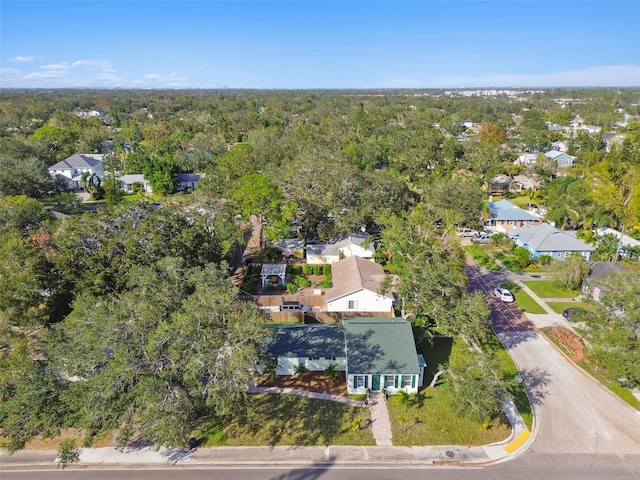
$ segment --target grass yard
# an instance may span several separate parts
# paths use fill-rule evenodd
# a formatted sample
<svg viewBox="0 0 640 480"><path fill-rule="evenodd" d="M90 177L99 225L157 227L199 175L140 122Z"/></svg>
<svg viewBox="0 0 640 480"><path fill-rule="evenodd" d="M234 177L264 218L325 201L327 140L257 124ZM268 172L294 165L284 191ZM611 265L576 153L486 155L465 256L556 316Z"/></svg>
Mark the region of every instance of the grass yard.
<svg viewBox="0 0 640 480"><path fill-rule="evenodd" d="M507 438L512 430L504 415L500 415L485 425L458 415L452 407L451 393L446 381L439 380L435 388L424 387L420 395L412 396L409 407L403 406L399 395L390 396L387 402L393 433L393 445L448 445L452 444L471 445L478 445L496 442ZM464 344L459 342L453 342L451 338L436 336L429 340L424 340L418 347L419 352L424 355L427 363L425 374L425 383L428 384L438 370L438 365L446 363L452 355L469 355ZM505 350L499 349L501 369L500 375L504 378L513 378L518 371ZM516 403L527 424L531 425L531 410L524 390L520 387L521 393L516 395Z"/></svg>
<svg viewBox="0 0 640 480"><path fill-rule="evenodd" d="M529 288L541 298L576 298L579 294L579 290L568 290L556 287L552 281L548 280L537 280L535 281L528 281L524 282Z"/></svg>
<svg viewBox="0 0 640 480"><path fill-rule="evenodd" d="M434 388L428 388L421 390L425 397L422 406L412 405L407 408L401 405L399 395L390 396L387 402L393 433L393 445L483 445L506 439L511 434L511 427L502 414L485 426L467 418L458 416L451 408L451 393L445 382Z"/></svg>
<svg viewBox="0 0 640 480"><path fill-rule="evenodd" d="M542 314L546 313L543 307L538 304L532 297L525 292L514 282L506 282L500 285L510 290L513 294L517 305L522 311L526 313L537 314Z"/></svg>
<svg viewBox="0 0 640 480"><path fill-rule="evenodd" d="M474 260L480 267L486 268L490 270L497 271L502 270L495 262L491 256L487 253L486 249L479 245L471 245L469 246L465 246L464 249Z"/></svg>
<svg viewBox="0 0 640 480"><path fill-rule="evenodd" d="M233 417L205 422L194 434L200 446L264 446L287 445L310 446L339 445L375 445L369 426L370 415L367 408L354 407L335 402L310 399L282 394L254 394L250 396L251 406L247 414L241 417Z"/></svg>

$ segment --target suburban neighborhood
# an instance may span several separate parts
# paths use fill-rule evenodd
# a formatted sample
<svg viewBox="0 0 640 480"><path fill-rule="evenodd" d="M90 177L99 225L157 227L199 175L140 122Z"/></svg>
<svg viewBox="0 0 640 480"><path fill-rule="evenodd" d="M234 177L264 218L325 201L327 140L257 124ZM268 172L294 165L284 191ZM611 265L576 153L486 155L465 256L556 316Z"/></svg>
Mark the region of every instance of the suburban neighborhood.
<svg viewBox="0 0 640 480"><path fill-rule="evenodd" d="M293 107L270 93L216 100L232 119L238 102L261 102L296 119L297 135L316 128L342 142L338 149L322 138L288 137L286 124L279 125L277 141L259 120L250 128L218 126L215 141L179 130L161 106L124 92L138 103L127 113L141 124L116 120L121 114L103 101L61 114L102 138L91 151L75 140L61 150L49 135L65 136L52 125L34 127L28 136L11 129L0 139L9 152L29 147L36 157L0 156L9 167L0 179L2 259L0 266L0 314L6 357L0 382L0 459L11 471L48 462L68 468L145 463L218 466L254 458L275 465L335 461L340 464L412 465L487 466L539 452L550 454L558 448L590 450L589 436L594 427L611 438L601 449L633 456L639 443L640 376L636 364L640 237L634 177L613 164L618 161L636 172L640 115L635 91L606 127L616 134L606 137L576 115L564 115L567 104L579 112L584 101L547 94L540 106L531 100L541 92L476 93L442 92L391 93L359 103L359 97L325 93L308 101L363 119L340 138L340 123L308 125ZM387 136L388 151L372 154L357 136ZM504 117L483 119L484 102L504 104ZM443 107L457 101L471 113L462 120ZM195 123L177 96L164 101ZM598 411L596 428L580 415L585 407ZM25 102L29 95L4 93L15 102ZM193 97L193 105L212 101L203 93Z"/></svg>

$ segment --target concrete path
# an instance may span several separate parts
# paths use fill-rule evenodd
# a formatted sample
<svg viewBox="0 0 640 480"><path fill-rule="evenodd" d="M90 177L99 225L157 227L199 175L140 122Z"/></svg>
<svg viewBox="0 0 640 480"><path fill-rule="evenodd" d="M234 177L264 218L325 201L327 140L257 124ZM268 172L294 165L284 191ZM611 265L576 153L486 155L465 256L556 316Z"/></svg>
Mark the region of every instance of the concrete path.
<svg viewBox="0 0 640 480"><path fill-rule="evenodd" d="M372 393L369 402L369 408L371 416L371 420L372 434L378 446L388 446L392 445L392 431L387 407L386 403L385 394L377 392L376 393Z"/></svg>
<svg viewBox="0 0 640 480"><path fill-rule="evenodd" d="M249 393L288 394L303 397L324 400L333 401L349 405L360 407L364 407L366 406L364 401L353 400L349 398L337 395L295 389L291 388L269 387L260 387L253 385L249 385Z"/></svg>

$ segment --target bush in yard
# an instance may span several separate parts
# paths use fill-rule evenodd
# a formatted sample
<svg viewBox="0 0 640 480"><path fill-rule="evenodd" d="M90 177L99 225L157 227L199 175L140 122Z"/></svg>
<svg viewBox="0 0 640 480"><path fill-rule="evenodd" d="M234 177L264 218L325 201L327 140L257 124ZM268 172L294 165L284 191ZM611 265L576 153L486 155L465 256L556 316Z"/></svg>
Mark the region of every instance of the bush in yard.
<svg viewBox="0 0 640 480"><path fill-rule="evenodd" d="M332 280L332 278L329 274L329 276L325 276L325 277L322 281L322 287L326 289L326 288L330 288Z"/></svg>
<svg viewBox="0 0 640 480"><path fill-rule="evenodd" d="M331 275L331 266L330 264L326 264L324 265L323 266L323 274L326 275Z"/></svg>
<svg viewBox="0 0 640 480"><path fill-rule="evenodd" d="M323 266L321 265L313 265L313 274L316 275L321 275L323 271Z"/></svg>
<svg viewBox="0 0 640 480"><path fill-rule="evenodd" d="M513 252L517 266L520 268L525 268L530 265L532 261L532 257L530 251L523 247L516 247Z"/></svg>
<svg viewBox="0 0 640 480"><path fill-rule="evenodd" d="M313 268L311 265L305 264L304 266L303 264L302 270L304 275L311 275L313 272Z"/></svg>
<svg viewBox="0 0 640 480"><path fill-rule="evenodd" d="M286 288L289 292L293 294L298 292L298 287L296 284L289 282L291 283L287 283Z"/></svg>

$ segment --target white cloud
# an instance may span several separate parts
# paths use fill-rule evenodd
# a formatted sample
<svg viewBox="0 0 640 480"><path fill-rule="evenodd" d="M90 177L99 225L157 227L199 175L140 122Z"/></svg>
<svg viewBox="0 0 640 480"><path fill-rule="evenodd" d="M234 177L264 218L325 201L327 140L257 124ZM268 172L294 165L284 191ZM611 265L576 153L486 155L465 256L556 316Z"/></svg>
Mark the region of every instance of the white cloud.
<svg viewBox="0 0 640 480"><path fill-rule="evenodd" d="M33 56L23 56L19 55L9 59L10 64L11 63L24 63L31 62L37 59Z"/></svg>
<svg viewBox="0 0 640 480"><path fill-rule="evenodd" d="M55 78L62 78L68 75L67 71L57 70L48 70L50 71L38 72L33 72L23 76L24 79L35 79L42 78L40 79Z"/></svg>
<svg viewBox="0 0 640 480"><path fill-rule="evenodd" d="M49 70L61 70L65 69L65 70L70 68L70 66L67 62L63 62L59 64L50 64L39 67L42 69Z"/></svg>

